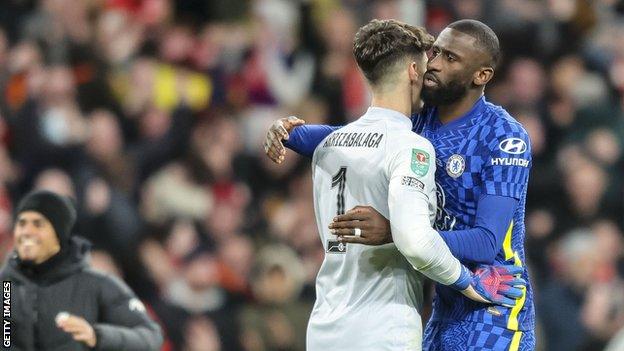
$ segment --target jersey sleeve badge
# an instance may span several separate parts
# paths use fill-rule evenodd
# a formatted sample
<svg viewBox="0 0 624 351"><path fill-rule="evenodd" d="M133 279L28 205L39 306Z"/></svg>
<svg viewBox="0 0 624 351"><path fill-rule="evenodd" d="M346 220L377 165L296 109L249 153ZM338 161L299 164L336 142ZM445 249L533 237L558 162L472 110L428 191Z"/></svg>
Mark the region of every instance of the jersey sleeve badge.
<svg viewBox="0 0 624 351"><path fill-rule="evenodd" d="M430 167L430 157L429 153L423 150L419 149L412 149L411 169L417 176L421 177L425 176L428 172Z"/></svg>

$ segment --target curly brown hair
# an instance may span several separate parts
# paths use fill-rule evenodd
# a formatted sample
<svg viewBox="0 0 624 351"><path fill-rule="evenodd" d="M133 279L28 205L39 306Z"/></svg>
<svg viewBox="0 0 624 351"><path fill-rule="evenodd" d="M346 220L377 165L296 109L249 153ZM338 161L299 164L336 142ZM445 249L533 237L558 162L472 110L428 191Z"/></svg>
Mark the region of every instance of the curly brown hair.
<svg viewBox="0 0 624 351"><path fill-rule="evenodd" d="M372 84L376 84L389 72L390 72L396 63L408 56L416 56L429 50L434 42L434 38L422 27L414 26L395 20L379 20L375 19L359 29L355 36L353 47L353 53L357 63L367 79Z"/></svg>

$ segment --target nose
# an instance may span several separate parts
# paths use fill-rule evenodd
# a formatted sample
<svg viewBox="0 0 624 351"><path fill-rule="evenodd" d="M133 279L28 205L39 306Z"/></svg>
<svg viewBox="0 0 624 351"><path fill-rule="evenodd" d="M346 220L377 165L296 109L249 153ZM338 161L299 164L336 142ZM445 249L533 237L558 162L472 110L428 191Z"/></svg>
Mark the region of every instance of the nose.
<svg viewBox="0 0 624 351"><path fill-rule="evenodd" d="M427 70L430 71L440 71L441 69L441 60L438 60L438 59L440 55L431 55L427 63Z"/></svg>

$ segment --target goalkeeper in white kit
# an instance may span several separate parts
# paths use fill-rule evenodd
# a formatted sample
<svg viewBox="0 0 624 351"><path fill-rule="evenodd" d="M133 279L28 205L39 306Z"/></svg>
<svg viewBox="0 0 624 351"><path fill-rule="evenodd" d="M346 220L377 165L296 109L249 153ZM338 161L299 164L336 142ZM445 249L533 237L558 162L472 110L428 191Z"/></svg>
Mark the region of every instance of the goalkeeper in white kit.
<svg viewBox="0 0 624 351"><path fill-rule="evenodd" d="M424 276L458 290L471 299L485 303L512 305L522 294L520 287L526 283L514 275L521 272L514 266L482 267L473 274L455 258L437 232L431 227L436 211L435 181L435 153L430 141L412 132L411 116L421 105L420 94L427 61L426 54L434 40L423 28L411 26L394 20L373 20L356 33L353 50L358 65L372 89L372 103L367 112L356 121L328 135L315 149L312 164L315 213L320 237L326 253L316 281L317 299L308 324L307 351L347 350L420 350L422 341L421 311ZM335 216L357 205L370 205L390 220L394 243L377 246L340 243L327 227ZM276 122L269 133L279 133L267 139L266 150L274 160L277 156L274 141L288 136L284 124L301 123L295 118Z"/></svg>

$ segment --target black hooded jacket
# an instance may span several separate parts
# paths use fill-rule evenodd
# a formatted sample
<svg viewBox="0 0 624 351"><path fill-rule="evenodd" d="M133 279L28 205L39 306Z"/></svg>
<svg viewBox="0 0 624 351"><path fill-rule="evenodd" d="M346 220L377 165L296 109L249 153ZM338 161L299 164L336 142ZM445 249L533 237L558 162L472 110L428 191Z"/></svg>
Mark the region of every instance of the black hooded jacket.
<svg viewBox="0 0 624 351"><path fill-rule="evenodd" d="M97 342L95 350L159 350L163 340L159 326L149 318L143 305L125 283L120 280L103 273L88 268L87 257L90 246L88 242L78 237L73 237L68 247L41 265L29 266L21 263L15 253L9 259L0 272L3 282L10 281L10 337L12 350L29 351L39 350L56 351L89 350L85 344L73 340L70 334L64 332L56 326L55 318L59 312L66 312L83 318L89 322L96 332ZM6 290L5 282L2 287ZM3 296L4 302L7 296Z"/></svg>

